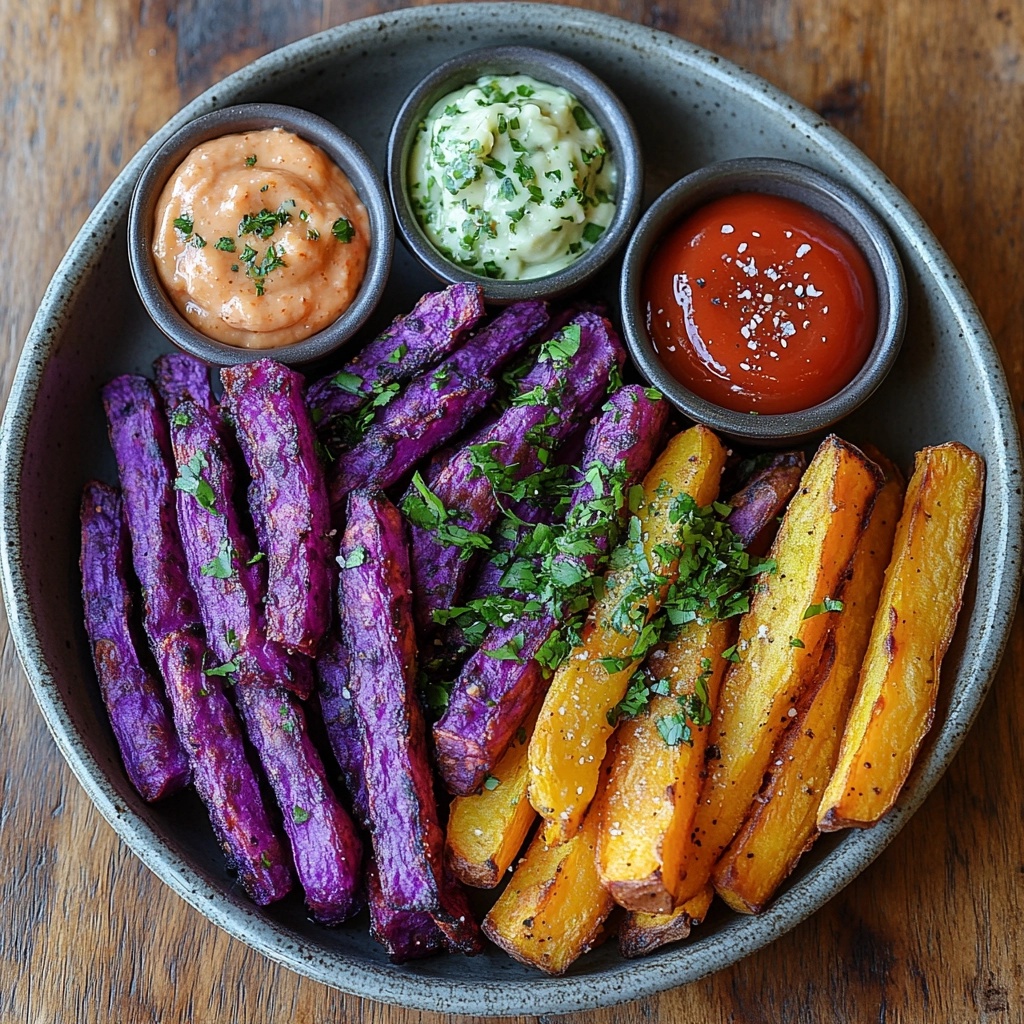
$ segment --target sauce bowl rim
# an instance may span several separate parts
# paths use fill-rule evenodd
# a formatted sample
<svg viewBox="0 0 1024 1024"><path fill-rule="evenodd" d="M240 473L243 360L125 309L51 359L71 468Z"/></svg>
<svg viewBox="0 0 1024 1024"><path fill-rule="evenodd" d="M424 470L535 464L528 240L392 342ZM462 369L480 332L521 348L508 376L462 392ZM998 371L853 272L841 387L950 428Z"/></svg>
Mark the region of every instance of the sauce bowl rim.
<svg viewBox="0 0 1024 1024"><path fill-rule="evenodd" d="M233 365L268 357L290 365L309 363L327 357L355 335L376 308L387 282L394 248L394 230L385 188L378 172L361 147L334 123L303 108L271 103L251 103L228 106L200 116L182 126L163 143L143 169L132 193L128 216L128 251L131 274L142 302L154 322L173 344L187 353L213 365ZM245 348L212 339L190 324L169 299L156 273L151 247L154 230L154 212L164 186L192 150L200 144L223 136L280 127L319 147L346 175L367 211L370 224L370 239L366 270L354 301L334 321L314 334L292 344L265 348Z"/></svg>
<svg viewBox="0 0 1024 1024"><path fill-rule="evenodd" d="M897 358L905 333L907 313L907 287L900 257L882 220L860 195L827 174L802 163L771 157L745 157L708 164L679 180L659 196L644 215L631 238L624 258L619 293L623 331L629 352L643 376L687 416L731 438L757 445L805 441L820 435L865 402L882 383ZM849 235L868 263L877 291L878 323L870 352L857 374L828 400L793 412L769 414L747 413L727 409L694 393L668 371L654 347L647 327L641 296L643 276L653 254L670 229L696 209L719 198L742 193L766 194L792 199L820 213Z"/></svg>
<svg viewBox="0 0 1024 1024"><path fill-rule="evenodd" d="M644 165L638 131L624 103L599 76L577 60L552 51L522 44L469 49L444 62L421 79L407 96L394 119L387 145L387 181L399 235L411 253L433 275L445 283L474 283L480 285L487 302L501 304L540 297L555 298L583 285L601 270L629 238L639 216L644 185ZM407 189L408 159L419 124L431 106L453 90L472 83L488 73L503 75L526 74L546 84L566 89L596 119L617 165L616 210L611 222L593 246L564 268L546 276L522 279L496 279L475 274L452 262L437 250L422 228L412 208Z"/></svg>

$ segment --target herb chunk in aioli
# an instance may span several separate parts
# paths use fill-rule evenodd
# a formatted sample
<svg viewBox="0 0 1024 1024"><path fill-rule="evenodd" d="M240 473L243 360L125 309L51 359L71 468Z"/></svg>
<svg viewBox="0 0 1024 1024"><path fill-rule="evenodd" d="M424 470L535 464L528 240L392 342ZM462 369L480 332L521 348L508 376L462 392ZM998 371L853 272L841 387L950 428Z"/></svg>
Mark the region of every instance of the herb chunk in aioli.
<svg viewBox="0 0 1024 1024"><path fill-rule="evenodd" d="M616 172L603 135L587 111L567 90L520 75L483 78L442 98L430 110L419 129L409 158L408 177L411 203L428 238L443 255L473 273L493 278L530 279L547 276L569 265L597 241L614 216Z"/></svg>

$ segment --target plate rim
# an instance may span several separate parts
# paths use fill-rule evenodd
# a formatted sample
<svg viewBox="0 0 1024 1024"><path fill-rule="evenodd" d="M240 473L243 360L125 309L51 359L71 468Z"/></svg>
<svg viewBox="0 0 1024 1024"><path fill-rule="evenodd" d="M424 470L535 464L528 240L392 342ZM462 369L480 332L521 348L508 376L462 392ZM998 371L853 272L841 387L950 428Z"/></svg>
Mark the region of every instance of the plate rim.
<svg viewBox="0 0 1024 1024"><path fill-rule="evenodd" d="M840 891L878 856L921 804L947 768L983 703L1007 644L1020 584L1022 497L1011 481L1021 475L1020 441L1009 388L996 347L956 269L922 218L880 169L823 118L759 76L685 39L614 16L575 7L519 2L446 4L400 9L339 24L268 53L208 88L167 121L129 161L95 206L56 269L28 331L0 428L0 580L12 637L34 695L57 746L96 807L140 860L176 893L224 931L269 958L309 978L348 993L412 1008L497 1016L519 1014L528 995L532 1014L568 1012L613 1005L694 981L732 964L797 925ZM435 23L440 18L491 17L512 19L516 15L533 21L567 23L624 45L659 48L678 64L762 106L786 114L793 126L816 138L823 155L848 167L855 184L872 188L871 203L901 242L911 242L961 331L992 369L982 375L983 400L995 411L1002 492L985 496L996 517L992 536L1000 555L977 648L987 650L960 666L970 685L952 700L940 735L951 734L947 743L933 743L914 771L914 782L889 815L872 830L849 834L826 860L831 881L821 879L821 863L748 925L749 942L732 935L729 951L702 949L702 940L667 949L641 960L620 962L600 972L551 978L539 974L505 981L479 980L470 991L452 979L432 977L338 953L325 958L321 949L266 918L243 898L217 891L141 818L124 809L113 785L91 755L78 745L69 713L57 695L24 588L18 499L28 425L60 326L96 262L116 239L111 225L126 213L132 187L145 163L176 129L199 114L231 104L273 79L275 69L326 58L352 38L405 23Z"/></svg>

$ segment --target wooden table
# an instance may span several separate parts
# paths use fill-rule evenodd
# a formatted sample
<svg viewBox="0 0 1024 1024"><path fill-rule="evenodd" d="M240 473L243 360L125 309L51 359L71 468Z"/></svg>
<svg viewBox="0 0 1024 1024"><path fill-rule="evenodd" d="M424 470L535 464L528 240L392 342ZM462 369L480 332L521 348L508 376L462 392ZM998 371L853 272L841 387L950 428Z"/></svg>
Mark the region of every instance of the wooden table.
<svg viewBox="0 0 1024 1024"><path fill-rule="evenodd" d="M602 0L588 5L684 36L749 67L826 116L880 165L923 215L960 269L999 345L1015 403L1024 398L1024 237L1024 4L1019 0L768 0L764 2ZM1024 1014L1024 700L1024 629L1018 614L1009 648L988 701L961 752L926 804L880 859L827 907L770 947L698 984L584 1018L589 1021L1020 1021ZM395 1024L442 1019L347 997L276 966L221 932L174 895L131 855L91 805L54 747L29 691L3 620L1 624L0 757L3 767L0 852L0 1021L194 1022L367 1021ZM390 0L291 0L281 3L234 0L90 0L0 0L0 95L5 236L0 348L5 396L29 325L50 274L87 214L131 154L180 106L222 76L270 49L328 26L398 6Z"/></svg>

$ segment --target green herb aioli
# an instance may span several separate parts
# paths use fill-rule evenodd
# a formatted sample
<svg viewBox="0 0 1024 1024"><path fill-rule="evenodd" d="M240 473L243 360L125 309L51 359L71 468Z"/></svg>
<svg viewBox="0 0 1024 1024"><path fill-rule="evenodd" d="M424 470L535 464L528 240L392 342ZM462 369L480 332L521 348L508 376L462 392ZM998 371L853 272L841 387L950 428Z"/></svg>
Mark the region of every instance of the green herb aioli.
<svg viewBox="0 0 1024 1024"><path fill-rule="evenodd" d="M616 169L603 135L589 114L567 90L521 75L484 78L437 101L419 128L410 156L408 175L411 204L429 239L444 256L474 273L491 278L532 279L549 275L571 264L595 243L614 217Z"/></svg>

